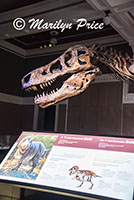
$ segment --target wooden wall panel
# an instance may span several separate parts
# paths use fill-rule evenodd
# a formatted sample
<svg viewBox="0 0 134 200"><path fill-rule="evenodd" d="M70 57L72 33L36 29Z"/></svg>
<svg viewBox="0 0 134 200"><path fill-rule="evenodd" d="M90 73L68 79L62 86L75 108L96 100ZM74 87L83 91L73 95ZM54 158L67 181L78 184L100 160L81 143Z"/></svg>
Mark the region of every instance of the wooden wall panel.
<svg viewBox="0 0 134 200"><path fill-rule="evenodd" d="M38 112L38 119L37 126L37 130L42 130L40 131L44 130L44 116L45 114L44 113L45 111L46 110L40 107L37 109L39 109Z"/></svg>
<svg viewBox="0 0 134 200"><path fill-rule="evenodd" d="M71 132L87 133L94 134L120 135L121 133L121 113L122 91L122 84L123 83L119 82L111 83L96 83L91 85L82 95L74 97L69 100L68 121L68 131Z"/></svg>
<svg viewBox="0 0 134 200"><path fill-rule="evenodd" d="M27 106L18 105L9 103L1 102L0 103L0 135L18 135L20 134L22 130L32 130L33 124L33 117L34 107L29 105Z"/></svg>
<svg viewBox="0 0 134 200"><path fill-rule="evenodd" d="M20 106L18 105L8 103L0 102L0 135L17 135L20 129L20 122L21 116L20 112L21 114Z"/></svg>
<svg viewBox="0 0 134 200"><path fill-rule="evenodd" d="M125 104L123 107L123 131L122 131L124 136L134 136L134 104Z"/></svg>
<svg viewBox="0 0 134 200"><path fill-rule="evenodd" d="M93 107L89 108L88 106L87 110L86 108L82 114L81 112L80 123L80 127L79 132L84 133L96 134L98 131L98 109L95 108L97 107Z"/></svg>
<svg viewBox="0 0 134 200"><path fill-rule="evenodd" d="M59 115L58 122L58 126L57 131L64 132L65 130L65 125L66 111L66 105L64 104L59 104L59 110L58 117Z"/></svg>
<svg viewBox="0 0 134 200"><path fill-rule="evenodd" d="M72 132L78 133L76 132L80 133L80 129L81 123L80 124L81 120L80 109L77 109L80 107L72 107L68 114L68 122L67 120L68 126L67 131Z"/></svg>
<svg viewBox="0 0 134 200"><path fill-rule="evenodd" d="M99 125L97 126L99 126L99 130L98 130L100 134L113 135L120 135L121 133L121 111L120 106L116 105L118 106L106 106L106 107L104 106L100 107L99 112L99 123L98 121Z"/></svg>
<svg viewBox="0 0 134 200"><path fill-rule="evenodd" d="M20 129L25 130L33 130L33 124L34 110L34 105L25 105L21 106L21 111L20 115L21 113L21 117L20 121L21 119Z"/></svg>

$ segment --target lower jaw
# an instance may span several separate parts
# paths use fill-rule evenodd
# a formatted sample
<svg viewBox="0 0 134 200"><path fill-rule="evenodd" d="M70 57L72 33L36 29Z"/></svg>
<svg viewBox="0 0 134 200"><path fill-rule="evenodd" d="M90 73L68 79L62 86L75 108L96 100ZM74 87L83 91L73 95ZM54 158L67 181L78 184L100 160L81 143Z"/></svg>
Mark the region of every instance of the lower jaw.
<svg viewBox="0 0 134 200"><path fill-rule="evenodd" d="M77 95L81 93L80 90L75 91L75 94L71 89L70 95L68 91L65 92L65 90L63 87L61 91L59 91L60 95L50 99L51 98L47 99L44 98L44 100L38 99L39 100L35 101L35 104L38 104L40 107L45 108L51 105L55 104L59 102L67 99L73 96Z"/></svg>
<svg viewBox="0 0 134 200"><path fill-rule="evenodd" d="M42 99L44 98L40 99L42 98L36 100L35 103L36 105L37 103L40 107L45 108L49 106L57 103L65 99L71 97L67 95L69 94L65 92L63 92L63 90L59 92L61 94L58 96L56 96L52 98L51 96L49 99L49 96L46 100L46 98Z"/></svg>

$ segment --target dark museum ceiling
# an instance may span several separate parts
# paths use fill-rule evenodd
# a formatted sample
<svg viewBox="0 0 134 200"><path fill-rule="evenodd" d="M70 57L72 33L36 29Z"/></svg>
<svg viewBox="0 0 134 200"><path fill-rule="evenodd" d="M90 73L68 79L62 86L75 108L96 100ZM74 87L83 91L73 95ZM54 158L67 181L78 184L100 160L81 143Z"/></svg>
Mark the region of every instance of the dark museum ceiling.
<svg viewBox="0 0 134 200"><path fill-rule="evenodd" d="M89 46L95 43L100 43L106 45L127 43L132 44L134 39L133 24L134 26L134 4L133 0L91 0L56 0L58 1L50 0L42 0L38 1L36 0L18 1L14 0L14 1L5 0L0 2L0 47L9 51L17 54L23 57L29 57L36 56L42 54L49 54L58 52L62 52L69 47L76 44L83 44ZM65 22L74 24L72 29L61 32L58 29L58 35L54 36L57 40L57 44L49 48L40 48L45 45L48 46L51 39L53 36L49 33L53 30L36 30L30 29L26 26L23 31L18 31L14 29L12 25L13 20L18 17L23 18L27 22L30 18L43 19L47 22L54 22L57 20L61 19ZM81 18L85 18L88 22L92 22L94 20L97 22L102 22L106 10L111 10L110 16L111 20L110 25L106 26L101 30L92 30L85 27L80 29L76 31L76 20Z"/></svg>
<svg viewBox="0 0 134 200"><path fill-rule="evenodd" d="M116 35L118 33L109 25L104 27L106 28L103 29L98 31L96 30L89 30L85 27L84 27L78 31L76 30L76 26L75 24L70 32L70 30L66 30L63 32L58 31L59 34L56 36L57 42L58 40L57 46L69 43L77 42L77 41L81 42L81 37L83 41L84 40L99 38L101 37L108 36ZM47 45L50 43L51 33L50 35L51 30L49 31L41 32L24 36L17 37L5 40L6 41L19 47L25 50L29 50L33 49L40 48L41 45ZM102 18L101 20L97 20L95 21L100 23L102 22ZM70 33L71 31L71 35ZM45 34L45 38L44 36Z"/></svg>
<svg viewBox="0 0 134 200"><path fill-rule="evenodd" d="M0 4L0 13L8 11L19 8L30 5L36 3L43 1L44 0L30 0L24 1L20 0L22 1L15 0L11 1L12 0L3 0L5 1L1 1Z"/></svg>

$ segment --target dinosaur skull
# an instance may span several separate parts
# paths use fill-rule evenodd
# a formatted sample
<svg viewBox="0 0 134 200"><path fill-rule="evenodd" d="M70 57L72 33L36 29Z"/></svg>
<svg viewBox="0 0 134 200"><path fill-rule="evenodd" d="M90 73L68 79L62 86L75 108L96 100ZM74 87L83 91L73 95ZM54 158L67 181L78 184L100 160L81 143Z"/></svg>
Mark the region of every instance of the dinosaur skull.
<svg viewBox="0 0 134 200"><path fill-rule="evenodd" d="M40 107L44 108L51 105L56 103L62 100L79 94L85 90L88 86L89 84L94 78L97 72L99 72L99 68L98 68L90 63L90 59L93 55L92 50L84 46L75 46L70 48L66 51L58 58L50 63L46 65L34 70L23 77L22 81L22 85L25 90L28 91L33 91L36 95L34 100L37 105L38 103Z"/></svg>

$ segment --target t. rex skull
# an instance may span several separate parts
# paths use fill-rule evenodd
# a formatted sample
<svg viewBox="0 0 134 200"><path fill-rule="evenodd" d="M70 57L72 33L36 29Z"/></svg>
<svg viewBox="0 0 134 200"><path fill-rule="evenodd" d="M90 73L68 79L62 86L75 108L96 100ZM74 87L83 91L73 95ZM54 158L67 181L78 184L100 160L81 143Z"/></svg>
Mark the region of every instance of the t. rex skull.
<svg viewBox="0 0 134 200"><path fill-rule="evenodd" d="M34 91L35 95L36 95L34 100L36 104L43 108L49 106L67 98L77 95L83 92L88 86L90 82L94 79L96 75L99 71L99 68L91 64L90 59L94 55L92 50L84 46L75 46L70 48L66 51L58 58L50 63L46 65L34 70L23 77L22 81L22 85L25 90L28 91Z"/></svg>
<svg viewBox="0 0 134 200"><path fill-rule="evenodd" d="M39 105L40 107L44 108L51 105L56 103L62 100L79 94L83 92L88 86L90 82L94 79L96 75L100 70L101 66L103 67L107 66L117 75L124 80L134 81L134 59L127 55L123 57L120 52L118 53L114 50L112 48L108 49L96 45L91 48L88 48L84 46L75 46L70 48L58 58L50 63L31 72L24 76L22 80L22 84L23 88L27 91L34 91L35 95L36 95L35 99L35 103Z"/></svg>

